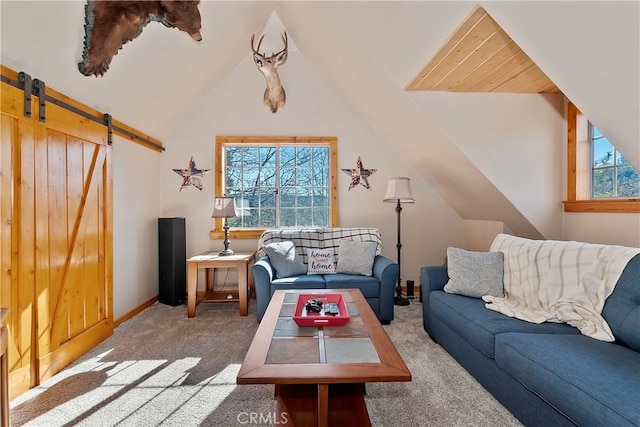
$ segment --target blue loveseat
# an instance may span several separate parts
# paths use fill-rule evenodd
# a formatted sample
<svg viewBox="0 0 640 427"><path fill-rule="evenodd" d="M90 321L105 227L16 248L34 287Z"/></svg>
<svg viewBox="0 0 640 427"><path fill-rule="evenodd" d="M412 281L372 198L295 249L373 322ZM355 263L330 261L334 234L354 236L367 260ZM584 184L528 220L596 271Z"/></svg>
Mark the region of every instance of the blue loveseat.
<svg viewBox="0 0 640 427"><path fill-rule="evenodd" d="M252 269L254 279L257 308L257 321L261 321L274 291L282 289L336 289L359 288L381 323L389 323L394 317L394 295L398 272L398 264L381 255L381 238L378 230L374 228L313 228L311 229L288 229L266 230L259 239L257 260ZM289 241L293 242L304 264L308 264L306 249L322 249L333 248L336 263L341 239L365 242L376 242L378 245L371 276L338 273L334 274L305 274L281 278L277 278L275 269L267 256L262 252L262 248L269 243Z"/></svg>
<svg viewBox="0 0 640 427"><path fill-rule="evenodd" d="M581 334L579 330L564 323L530 323L487 309L482 299L448 293L442 290L449 279L447 266L425 267L421 268L421 294L423 298L423 321L425 330L511 412L527 426L640 426L640 255L636 255L626 265L612 293L606 300L602 313L615 337L615 342L600 341Z"/></svg>

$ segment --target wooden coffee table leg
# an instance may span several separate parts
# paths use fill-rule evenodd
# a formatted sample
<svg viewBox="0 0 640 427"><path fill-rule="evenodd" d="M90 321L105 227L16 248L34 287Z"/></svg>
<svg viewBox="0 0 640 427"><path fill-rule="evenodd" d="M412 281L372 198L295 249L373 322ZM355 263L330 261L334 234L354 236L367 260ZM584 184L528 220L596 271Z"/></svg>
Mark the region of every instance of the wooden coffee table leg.
<svg viewBox="0 0 640 427"><path fill-rule="evenodd" d="M298 385L292 384L282 384L275 387L277 396L276 413L286 413L289 421L288 426L347 426L372 427L363 394L364 384L302 384Z"/></svg>
<svg viewBox="0 0 640 427"><path fill-rule="evenodd" d="M318 384L318 427L328 427L329 423L329 418L328 414L329 410L329 384Z"/></svg>

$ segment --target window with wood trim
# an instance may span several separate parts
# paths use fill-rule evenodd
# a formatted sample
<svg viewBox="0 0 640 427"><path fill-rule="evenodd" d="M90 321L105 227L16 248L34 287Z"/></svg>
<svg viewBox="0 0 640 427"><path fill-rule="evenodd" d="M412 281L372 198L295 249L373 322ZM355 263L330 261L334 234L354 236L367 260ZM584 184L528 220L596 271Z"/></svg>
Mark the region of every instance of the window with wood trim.
<svg viewBox="0 0 640 427"><path fill-rule="evenodd" d="M215 194L235 197L239 217L229 219L231 237L258 237L266 228L295 227L331 227L337 225L337 139L333 137L278 137L256 136L217 136L215 151L215 168L216 177ZM222 219L216 219L215 229L211 233L211 238L222 238Z"/></svg>
<svg viewBox="0 0 640 427"><path fill-rule="evenodd" d="M624 156L591 122L589 126L592 159L591 174L591 195L593 199L602 198L623 197L640 197L640 175Z"/></svg>
<svg viewBox="0 0 640 427"><path fill-rule="evenodd" d="M567 129L568 133L567 158L567 198L564 202L564 212L579 212L640 213L640 176L622 155L601 133L573 104L569 103L567 109Z"/></svg>

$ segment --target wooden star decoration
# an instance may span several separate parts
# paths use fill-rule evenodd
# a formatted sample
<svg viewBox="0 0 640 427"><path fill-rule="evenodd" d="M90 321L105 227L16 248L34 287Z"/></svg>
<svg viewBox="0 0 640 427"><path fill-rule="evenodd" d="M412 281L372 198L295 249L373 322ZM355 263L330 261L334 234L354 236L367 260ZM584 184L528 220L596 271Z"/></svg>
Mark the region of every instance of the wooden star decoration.
<svg viewBox="0 0 640 427"><path fill-rule="evenodd" d="M192 185L202 192L203 187L201 179L203 176L211 171L211 169L198 169L192 156L187 169L173 169L174 173L175 172L183 178L181 186L179 191L181 191L185 188Z"/></svg>
<svg viewBox="0 0 640 427"><path fill-rule="evenodd" d="M367 178L377 171L377 169L365 169L362 162L359 156L356 163L356 168L352 169L343 169L341 170L352 177L350 182L349 189L350 190L355 187L359 184L363 186L367 189L370 189L370 185Z"/></svg>

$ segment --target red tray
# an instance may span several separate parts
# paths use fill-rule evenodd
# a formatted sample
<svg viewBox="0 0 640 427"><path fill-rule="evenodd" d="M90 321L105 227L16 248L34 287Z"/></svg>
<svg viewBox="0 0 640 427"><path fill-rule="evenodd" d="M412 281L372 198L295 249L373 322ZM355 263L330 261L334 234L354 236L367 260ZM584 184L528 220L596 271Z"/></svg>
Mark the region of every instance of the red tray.
<svg viewBox="0 0 640 427"><path fill-rule="evenodd" d="M348 322L350 317L342 294L301 294L299 296L293 318L297 325L305 327L332 326L343 326ZM315 298L322 299L324 305L329 302L337 302L340 313L336 316L330 315L324 315L323 313L307 312L305 305L307 301Z"/></svg>

